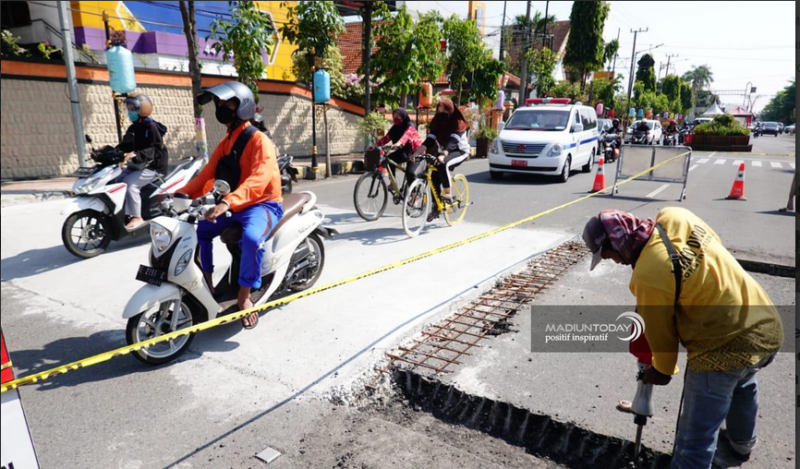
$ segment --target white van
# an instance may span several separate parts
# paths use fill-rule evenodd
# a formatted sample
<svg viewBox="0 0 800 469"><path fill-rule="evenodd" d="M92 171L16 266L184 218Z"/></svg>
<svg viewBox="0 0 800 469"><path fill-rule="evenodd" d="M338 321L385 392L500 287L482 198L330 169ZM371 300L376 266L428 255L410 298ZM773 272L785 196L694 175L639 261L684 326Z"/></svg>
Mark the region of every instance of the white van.
<svg viewBox="0 0 800 469"><path fill-rule="evenodd" d="M572 170L580 167L585 172L590 172L594 166L598 151L598 119L594 109L580 103L570 104L571 100L567 98L535 98L526 100L526 106L518 108L506 123L498 138L490 145L489 158L490 175L494 179L499 179L506 173L551 175L556 176L560 182L566 182Z"/></svg>

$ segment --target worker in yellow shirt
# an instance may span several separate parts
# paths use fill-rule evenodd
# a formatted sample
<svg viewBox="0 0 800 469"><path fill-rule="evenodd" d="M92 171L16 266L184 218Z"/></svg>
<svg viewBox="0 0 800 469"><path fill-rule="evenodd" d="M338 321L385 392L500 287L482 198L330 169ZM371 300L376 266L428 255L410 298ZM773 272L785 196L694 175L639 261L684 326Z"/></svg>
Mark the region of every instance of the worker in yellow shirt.
<svg viewBox="0 0 800 469"><path fill-rule="evenodd" d="M616 210L606 210L588 221L582 237L593 254L591 270L604 258L633 267L630 290L636 298L637 310L645 322L645 335L653 356L652 365L644 372L643 383L666 386L678 371L677 363L679 342L688 352L688 363L684 378L685 394L671 469L707 469L711 467L723 422L727 428L722 434L734 456L746 461L756 444L756 419L758 411L758 394L757 371L771 363L783 343L783 326L777 311L765 291L741 266L722 244L718 235L703 221L688 210L672 207L659 212L655 221Z"/></svg>

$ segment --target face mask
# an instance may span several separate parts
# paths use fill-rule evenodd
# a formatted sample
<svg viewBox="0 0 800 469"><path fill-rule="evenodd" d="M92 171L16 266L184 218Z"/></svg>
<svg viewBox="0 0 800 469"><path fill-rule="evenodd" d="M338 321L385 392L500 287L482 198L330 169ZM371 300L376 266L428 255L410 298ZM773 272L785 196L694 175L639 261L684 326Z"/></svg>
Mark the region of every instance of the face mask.
<svg viewBox="0 0 800 469"><path fill-rule="evenodd" d="M132 122L136 122L138 121L140 117L138 112L136 111L128 110L128 116L131 121Z"/></svg>
<svg viewBox="0 0 800 469"><path fill-rule="evenodd" d="M435 117L442 119L449 117L449 114L445 112L437 112L435 116Z"/></svg>
<svg viewBox="0 0 800 469"><path fill-rule="evenodd" d="M403 120L399 118L393 118L393 124L396 125L401 125L403 122Z"/></svg>
<svg viewBox="0 0 800 469"><path fill-rule="evenodd" d="M215 115L216 119L222 124L227 124L231 122L235 119L236 115L236 111L230 109L230 108L224 106L220 106L216 108Z"/></svg>

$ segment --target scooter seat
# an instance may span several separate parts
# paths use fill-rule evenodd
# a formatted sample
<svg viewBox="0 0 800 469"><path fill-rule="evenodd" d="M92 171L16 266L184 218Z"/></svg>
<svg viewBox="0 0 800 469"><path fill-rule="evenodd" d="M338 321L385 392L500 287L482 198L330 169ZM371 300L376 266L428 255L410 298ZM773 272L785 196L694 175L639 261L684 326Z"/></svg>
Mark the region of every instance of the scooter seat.
<svg viewBox="0 0 800 469"><path fill-rule="evenodd" d="M300 213L307 202L311 201L311 196L307 193L302 192L283 195L283 206L284 214L279 223L275 226L267 240L272 239L277 231L292 217ZM225 229L220 236L221 241L226 244L237 244L241 240L243 231L241 225L238 223Z"/></svg>

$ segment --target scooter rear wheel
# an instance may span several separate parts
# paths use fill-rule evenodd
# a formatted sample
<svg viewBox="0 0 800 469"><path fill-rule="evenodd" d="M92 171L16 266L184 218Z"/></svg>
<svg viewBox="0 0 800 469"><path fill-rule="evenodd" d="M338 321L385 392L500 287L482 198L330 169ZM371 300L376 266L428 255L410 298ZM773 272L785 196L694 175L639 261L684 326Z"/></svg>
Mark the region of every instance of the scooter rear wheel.
<svg viewBox="0 0 800 469"><path fill-rule="evenodd" d="M292 283L289 285L289 289L294 292L298 292L306 290L312 287L317 282L321 275L325 261L325 252L323 243L319 236L315 233L313 233L304 241L310 245L308 245L309 249L315 253L317 264L312 276L303 282Z"/></svg>
<svg viewBox="0 0 800 469"><path fill-rule="evenodd" d="M111 235L106 216L98 211L88 209L71 214L65 221L62 227L62 241L65 247L69 252L77 257L84 259L95 257L105 252L111 241Z"/></svg>

